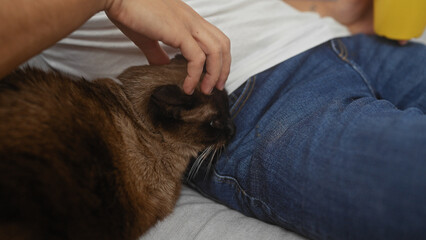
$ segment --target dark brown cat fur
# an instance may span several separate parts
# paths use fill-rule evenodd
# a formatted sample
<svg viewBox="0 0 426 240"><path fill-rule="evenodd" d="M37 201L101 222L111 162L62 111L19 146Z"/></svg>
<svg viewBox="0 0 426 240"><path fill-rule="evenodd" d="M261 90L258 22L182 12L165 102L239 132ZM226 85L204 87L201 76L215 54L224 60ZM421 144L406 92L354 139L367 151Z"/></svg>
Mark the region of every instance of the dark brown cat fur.
<svg viewBox="0 0 426 240"><path fill-rule="evenodd" d="M198 88L192 96L185 95L180 87L186 74L186 62L182 59L174 59L170 65L161 67L147 66L130 68L118 77L123 85L108 79L100 79L90 82L83 80L74 81L58 73L46 73L34 69L18 70L0 81L0 239L121 239L136 239L149 228L172 211L180 190L181 178L191 158L209 145L220 147L232 136L234 129L229 117L226 92L215 90L211 96L202 95Z"/></svg>

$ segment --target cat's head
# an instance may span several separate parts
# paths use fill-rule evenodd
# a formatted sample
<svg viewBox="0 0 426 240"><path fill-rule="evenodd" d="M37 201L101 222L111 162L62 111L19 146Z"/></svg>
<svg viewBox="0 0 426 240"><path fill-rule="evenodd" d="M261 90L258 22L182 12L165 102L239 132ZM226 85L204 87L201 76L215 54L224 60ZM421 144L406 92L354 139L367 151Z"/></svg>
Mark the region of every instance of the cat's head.
<svg viewBox="0 0 426 240"><path fill-rule="evenodd" d="M118 77L123 84L123 89L133 106L139 117L149 121L156 131L158 131L178 143L187 143L199 147L205 147L210 145L221 146L233 136L235 132L235 128L229 113L228 99L226 91L220 91L215 88L210 95L206 95L201 92L198 86L192 95L186 95L182 89L183 82L187 74L187 62L181 55L171 60L171 64L160 66L143 66L131 67Z"/></svg>
<svg viewBox="0 0 426 240"><path fill-rule="evenodd" d="M235 127L232 121L229 111L228 99L226 91L220 91L216 89L209 95L205 95L197 88L192 95L185 94L181 87L177 85L170 84L157 87L153 92L150 98L148 106L149 112L153 125L168 135L177 137L176 141L180 141L191 144L204 146L215 145L219 146L223 145L235 135Z"/></svg>

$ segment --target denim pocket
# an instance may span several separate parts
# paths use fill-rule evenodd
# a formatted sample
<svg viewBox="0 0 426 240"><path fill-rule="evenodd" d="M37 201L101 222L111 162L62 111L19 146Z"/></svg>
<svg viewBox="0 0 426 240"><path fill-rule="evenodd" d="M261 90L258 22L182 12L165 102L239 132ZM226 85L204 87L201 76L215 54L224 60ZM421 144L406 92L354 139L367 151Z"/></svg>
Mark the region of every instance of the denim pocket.
<svg viewBox="0 0 426 240"><path fill-rule="evenodd" d="M248 100L252 93L255 85L256 80L256 76L252 76L254 77L249 78L245 83L232 93L229 95L230 111L233 120L235 118L244 106L247 100Z"/></svg>
<svg viewBox="0 0 426 240"><path fill-rule="evenodd" d="M338 56L339 58L351 66L352 69L359 74L363 81L366 85L372 95L376 97L377 95L372 85L368 79L366 74L362 71L362 68L355 63L355 62L350 59L350 54L347 47L341 39L333 39L335 40L331 40L331 46L333 50Z"/></svg>

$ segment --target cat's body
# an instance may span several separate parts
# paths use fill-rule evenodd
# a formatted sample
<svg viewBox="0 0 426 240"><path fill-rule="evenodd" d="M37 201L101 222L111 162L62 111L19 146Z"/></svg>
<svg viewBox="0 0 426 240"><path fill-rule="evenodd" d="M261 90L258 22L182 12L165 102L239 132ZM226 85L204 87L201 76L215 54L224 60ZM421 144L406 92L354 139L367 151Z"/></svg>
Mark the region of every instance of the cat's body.
<svg viewBox="0 0 426 240"><path fill-rule="evenodd" d="M186 73L186 62L178 59L166 67L137 67L131 68L118 77L123 84L118 84L109 79L101 79L90 82L82 80L75 81L56 73L46 73L33 69L19 70L0 81L0 239L135 239L151 226L171 212L179 193L182 175L192 157L209 145L222 146L234 132L229 117L226 92L214 91L211 96L206 96L197 91L191 96L185 95L180 87Z"/></svg>

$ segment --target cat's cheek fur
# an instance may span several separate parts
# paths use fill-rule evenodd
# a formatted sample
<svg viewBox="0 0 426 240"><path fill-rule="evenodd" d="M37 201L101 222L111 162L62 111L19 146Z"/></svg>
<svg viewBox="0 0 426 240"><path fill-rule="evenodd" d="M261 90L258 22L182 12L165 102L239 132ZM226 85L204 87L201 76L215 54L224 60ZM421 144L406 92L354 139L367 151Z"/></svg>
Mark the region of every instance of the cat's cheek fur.
<svg viewBox="0 0 426 240"><path fill-rule="evenodd" d="M141 138L135 130L134 123L124 116L115 116L115 123L118 127L121 136L115 141L114 148L118 154L117 161L115 161L115 165L119 172L118 181L122 184L120 191L122 194L123 203L126 209L128 222L130 226L129 239L133 239L142 234L159 220L162 219L172 211L178 196L180 185L180 178L188 163L188 160L178 155L172 159L166 159L170 157L161 155L161 147L157 146L157 143L153 144L155 140ZM174 164L169 164L172 160Z"/></svg>

